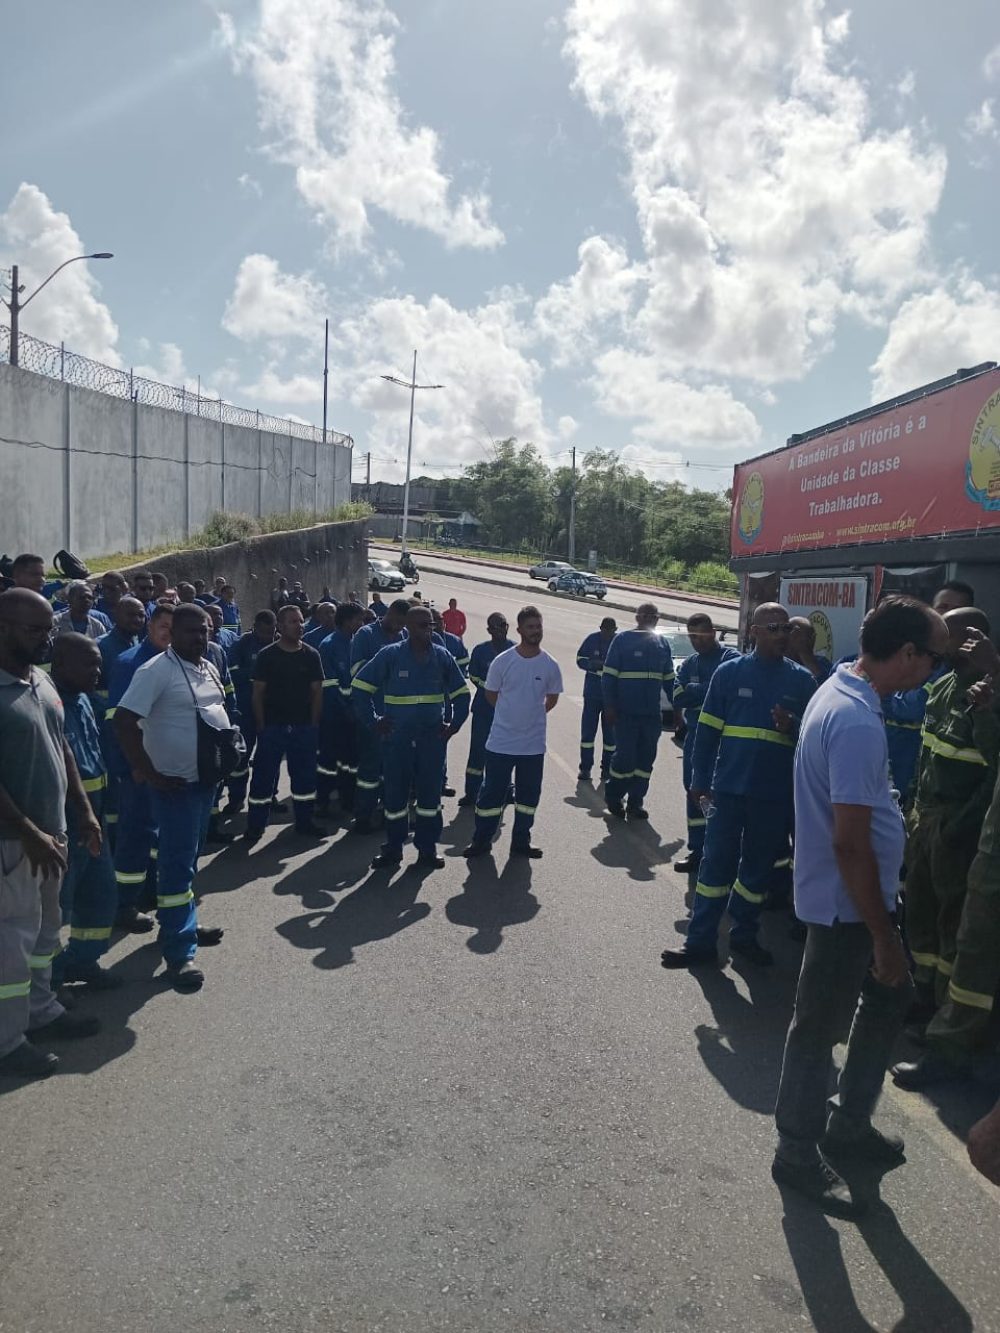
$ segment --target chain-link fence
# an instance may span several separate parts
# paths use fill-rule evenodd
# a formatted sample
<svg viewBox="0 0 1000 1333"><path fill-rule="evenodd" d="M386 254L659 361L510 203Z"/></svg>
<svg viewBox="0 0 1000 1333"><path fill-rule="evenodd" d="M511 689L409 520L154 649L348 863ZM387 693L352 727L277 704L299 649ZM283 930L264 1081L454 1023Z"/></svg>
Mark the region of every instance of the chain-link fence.
<svg viewBox="0 0 1000 1333"><path fill-rule="evenodd" d="M265 431L318 443L324 443L323 431L313 425L240 407L219 398L205 397L185 386L177 387L136 375L133 371L116 368L67 350L64 345L56 346L22 333L18 341L18 364L20 368L57 380L119 398L238 426ZM325 443L351 447L354 443L351 435L327 429ZM0 361L9 362L10 329L0 325Z"/></svg>

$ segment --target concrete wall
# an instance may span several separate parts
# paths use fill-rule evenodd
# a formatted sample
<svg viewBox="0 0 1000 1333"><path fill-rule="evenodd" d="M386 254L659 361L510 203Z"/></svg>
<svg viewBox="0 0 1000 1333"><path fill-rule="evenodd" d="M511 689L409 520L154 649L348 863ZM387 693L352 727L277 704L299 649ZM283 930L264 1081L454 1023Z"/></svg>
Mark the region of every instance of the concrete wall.
<svg viewBox="0 0 1000 1333"><path fill-rule="evenodd" d="M235 585L245 627L255 611L269 606L270 592L282 574L292 583L299 580L312 600L318 600L325 585L341 601L352 589L364 593L367 588L367 523L360 520L250 538L246 541L212 548L190 549L155 558L149 565L122 567L125 575L141 567L164 572L172 585L182 580L204 579L208 585L219 574Z"/></svg>
<svg viewBox="0 0 1000 1333"><path fill-rule="evenodd" d="M63 546L84 557L138 550L184 539L203 526L212 512L223 509L257 515L300 509L323 512L350 500L351 449L223 423L78 387L3 363L0 367L0 552L35 551L49 560Z"/></svg>

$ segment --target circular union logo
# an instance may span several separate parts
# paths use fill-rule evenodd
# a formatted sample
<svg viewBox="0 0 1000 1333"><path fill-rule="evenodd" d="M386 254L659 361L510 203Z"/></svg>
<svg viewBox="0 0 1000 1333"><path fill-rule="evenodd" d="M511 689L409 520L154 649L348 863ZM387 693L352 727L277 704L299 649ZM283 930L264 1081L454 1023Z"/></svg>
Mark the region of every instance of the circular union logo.
<svg viewBox="0 0 1000 1333"><path fill-rule="evenodd" d="M809 620L814 629L816 637L815 641L814 652L833 660L833 633L831 624L826 614L821 610L817 609L810 613Z"/></svg>
<svg viewBox="0 0 1000 1333"><path fill-rule="evenodd" d="M748 545L752 544L759 535L762 529L764 506L764 481L760 471L754 471L748 478L742 489L740 500L738 520L738 529L741 539Z"/></svg>
<svg viewBox="0 0 1000 1333"><path fill-rule="evenodd" d="M1000 389L988 398L977 418L972 431L966 468L966 495L973 501L988 511L1000 511Z"/></svg>

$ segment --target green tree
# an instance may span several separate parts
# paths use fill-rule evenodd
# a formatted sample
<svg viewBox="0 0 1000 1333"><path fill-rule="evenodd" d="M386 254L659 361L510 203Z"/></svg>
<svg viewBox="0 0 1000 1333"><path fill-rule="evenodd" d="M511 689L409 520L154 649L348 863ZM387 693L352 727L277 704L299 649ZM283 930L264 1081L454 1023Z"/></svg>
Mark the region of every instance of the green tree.
<svg viewBox="0 0 1000 1333"><path fill-rule="evenodd" d="M526 541L535 546L544 545L551 525L553 509L549 471L535 446L529 442L519 446L515 439L508 439L497 443L493 458L468 465L456 489L457 502L475 514L484 525L484 537L492 545L519 547Z"/></svg>

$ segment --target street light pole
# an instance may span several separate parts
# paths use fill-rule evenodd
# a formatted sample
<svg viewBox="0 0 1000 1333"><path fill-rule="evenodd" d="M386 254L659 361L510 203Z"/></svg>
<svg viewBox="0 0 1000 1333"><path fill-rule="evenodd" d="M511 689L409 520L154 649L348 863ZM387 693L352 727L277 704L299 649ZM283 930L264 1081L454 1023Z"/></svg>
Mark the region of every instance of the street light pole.
<svg viewBox="0 0 1000 1333"><path fill-rule="evenodd" d="M83 260L98 259L110 259L115 256L110 252L96 252L91 254L75 256L63 262L26 298L22 302L20 298L19 265L12 265L11 274L11 297L9 301L4 301L10 312L10 339L9 360L11 365L15 366L19 365L19 323L20 313L59 272L69 264Z"/></svg>
<svg viewBox="0 0 1000 1333"><path fill-rule="evenodd" d="M407 552L407 529L409 513L409 503L415 399L415 394L418 389L442 389L444 385L436 384L421 385L416 382L417 358L416 348L413 355L412 381L407 382L391 375L381 375L384 380L410 389L410 408L406 467L404 491L401 543L401 555L405 556Z"/></svg>
<svg viewBox="0 0 1000 1333"><path fill-rule="evenodd" d="M577 481L576 462L576 448L572 447L571 451L572 457L572 474L568 534L568 560L571 566L575 566L575 537L576 515L576 485Z"/></svg>

